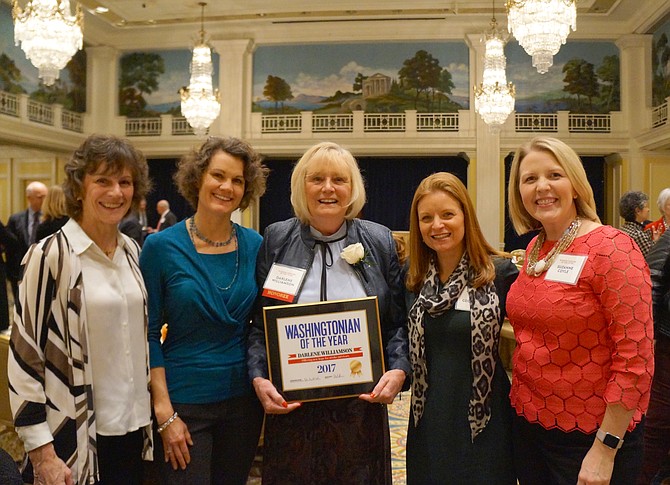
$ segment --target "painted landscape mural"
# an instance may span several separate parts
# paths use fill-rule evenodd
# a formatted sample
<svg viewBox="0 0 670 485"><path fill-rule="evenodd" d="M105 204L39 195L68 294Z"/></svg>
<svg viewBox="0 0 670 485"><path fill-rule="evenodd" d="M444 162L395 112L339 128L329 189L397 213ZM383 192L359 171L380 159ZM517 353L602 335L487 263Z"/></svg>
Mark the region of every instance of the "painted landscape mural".
<svg viewBox="0 0 670 485"><path fill-rule="evenodd" d="M670 19L660 26L654 33L652 43L652 106L658 106L663 104L670 95Z"/></svg>
<svg viewBox="0 0 670 485"><path fill-rule="evenodd" d="M14 29L10 5L0 2L0 90L15 94L28 94L31 99L49 104L60 104L66 109L77 112L86 112L86 55L84 50L78 51L73 58L59 74L59 79L51 86L46 86L39 81L37 69L29 61L20 47L14 45Z"/></svg>
<svg viewBox="0 0 670 485"><path fill-rule="evenodd" d="M270 114L309 111L324 113L348 113L354 110L382 113L415 109L421 112L452 112L469 108L469 80L468 49L464 42L411 42L405 43L323 44L280 46L260 46L254 54L253 83L253 111Z"/></svg>
<svg viewBox="0 0 670 485"><path fill-rule="evenodd" d="M508 80L514 83L517 92L515 108L518 113L551 113L561 110L570 111L574 113L606 113L620 110L620 89L619 50L613 42L567 42L554 57L552 66L546 74L539 74L532 66L531 58L513 38L506 46Z"/></svg>
<svg viewBox="0 0 670 485"><path fill-rule="evenodd" d="M192 50L169 50L167 51L154 51L132 52L122 55L119 62L119 115L133 117L150 117L166 114L181 116L179 89L189 84ZM212 56L213 68L213 87L218 86L218 75L219 55L214 52Z"/></svg>

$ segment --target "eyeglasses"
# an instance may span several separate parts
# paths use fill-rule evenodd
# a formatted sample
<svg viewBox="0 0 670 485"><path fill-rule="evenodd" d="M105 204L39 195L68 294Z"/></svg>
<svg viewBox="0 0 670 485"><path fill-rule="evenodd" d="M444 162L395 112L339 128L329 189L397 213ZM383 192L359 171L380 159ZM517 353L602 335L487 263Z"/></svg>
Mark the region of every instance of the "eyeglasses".
<svg viewBox="0 0 670 485"><path fill-rule="evenodd" d="M328 180L332 186L341 186L345 185L349 183L349 179L347 177L339 175L330 176L326 176L321 174L308 174L305 178L306 182L312 185L319 186L324 186Z"/></svg>

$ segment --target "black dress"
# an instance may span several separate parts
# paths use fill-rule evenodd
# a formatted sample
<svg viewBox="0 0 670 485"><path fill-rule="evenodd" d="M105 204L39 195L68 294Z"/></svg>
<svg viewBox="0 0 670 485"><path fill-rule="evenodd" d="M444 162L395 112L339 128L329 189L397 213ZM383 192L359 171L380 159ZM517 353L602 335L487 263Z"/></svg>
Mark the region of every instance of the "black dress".
<svg viewBox="0 0 670 485"><path fill-rule="evenodd" d="M424 317L424 327L428 390L424 412L416 428L411 411L408 429L406 463L407 471L407 483L411 485L444 484L454 485L459 484L477 485L481 484L516 485L513 463L511 427L513 414L509 400L510 383L500 358L498 358L492 388L491 418L485 429L472 442L470 428L467 416L472 382L470 313L453 309L434 319L426 313ZM508 259L496 263L497 276L495 283L503 314L507 291L519 272Z"/></svg>

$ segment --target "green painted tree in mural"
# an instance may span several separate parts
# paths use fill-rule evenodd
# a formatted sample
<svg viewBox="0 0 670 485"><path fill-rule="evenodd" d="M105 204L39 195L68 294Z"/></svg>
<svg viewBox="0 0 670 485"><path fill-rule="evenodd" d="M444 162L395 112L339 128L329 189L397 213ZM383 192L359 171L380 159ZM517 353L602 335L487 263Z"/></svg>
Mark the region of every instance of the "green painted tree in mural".
<svg viewBox="0 0 670 485"><path fill-rule="evenodd" d="M564 80L565 85L563 89L564 91L577 96L577 110L581 110L581 96L586 97L589 101L590 108L593 104L593 98L598 95L598 81L593 64L583 59L575 58L567 62L564 66L562 71L565 75Z"/></svg>
<svg viewBox="0 0 670 485"><path fill-rule="evenodd" d="M431 112L431 100L430 96L431 90L439 87L442 70L439 64L439 60L435 58L425 50L418 50L414 57L404 61L403 66L399 72L399 77L402 84L406 89L410 89L415 91L414 104L414 109L417 109L418 100L422 93L426 93L426 98L427 110Z"/></svg>
<svg viewBox="0 0 670 485"><path fill-rule="evenodd" d="M66 66L71 83L70 89L67 94L68 104L68 108L76 112L82 113L86 111L86 54L84 50L80 50L75 54L70 62Z"/></svg>
<svg viewBox="0 0 670 485"><path fill-rule="evenodd" d="M368 78L368 76L364 76L362 73L358 73L354 81L352 88L354 92L361 92L363 88L363 81Z"/></svg>
<svg viewBox="0 0 670 485"><path fill-rule="evenodd" d="M658 106L664 103L666 98L670 96L670 77L667 72L668 63L670 60L670 47L666 33L662 33L658 40L653 44L652 57L652 84L653 102L654 106Z"/></svg>
<svg viewBox="0 0 670 485"><path fill-rule="evenodd" d="M10 58L3 52L0 56L0 90L14 94L21 94L26 92L24 88L19 83L22 77L22 74L20 70L15 64L14 60Z"/></svg>
<svg viewBox="0 0 670 485"><path fill-rule="evenodd" d="M451 73L445 67L440 74L439 82L437 87L438 95L438 111L441 111L442 101L447 95L451 94L453 89L455 86L453 82Z"/></svg>
<svg viewBox="0 0 670 485"><path fill-rule="evenodd" d="M618 55L604 56L602 65L598 67L597 72L598 77L601 83L600 94L603 104L603 108L608 112L620 106L620 64Z"/></svg>
<svg viewBox="0 0 670 485"><path fill-rule="evenodd" d="M120 62L121 72L119 84L119 111L121 115L131 117L140 117L154 114L146 112L146 101L143 94L150 94L157 90L159 86L158 77L165 72L164 60L159 54L151 53L131 53L122 57Z"/></svg>
<svg viewBox="0 0 670 485"><path fill-rule="evenodd" d="M283 101L293 99L294 97L290 85L285 80L280 77L268 75L264 89L263 94L267 99L275 102L275 112L279 112L279 103L282 103L282 112L283 110Z"/></svg>

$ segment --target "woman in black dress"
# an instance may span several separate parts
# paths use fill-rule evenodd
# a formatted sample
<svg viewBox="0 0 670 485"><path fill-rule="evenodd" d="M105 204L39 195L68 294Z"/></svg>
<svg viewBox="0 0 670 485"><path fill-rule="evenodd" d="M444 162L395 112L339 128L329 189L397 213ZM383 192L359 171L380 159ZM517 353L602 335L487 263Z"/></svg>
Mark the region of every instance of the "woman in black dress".
<svg viewBox="0 0 670 485"><path fill-rule="evenodd" d="M409 312L410 352L413 370L412 401L407 441L407 479L409 484L515 484L511 442L512 412L508 397L510 384L498 354L498 347L507 291L518 274L518 269L485 241L466 188L453 174L435 173L423 180L415 192L410 215L410 263L407 280L407 288L417 296Z"/></svg>

